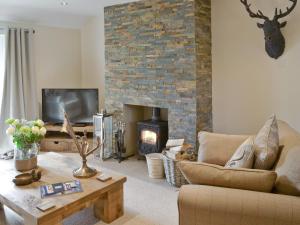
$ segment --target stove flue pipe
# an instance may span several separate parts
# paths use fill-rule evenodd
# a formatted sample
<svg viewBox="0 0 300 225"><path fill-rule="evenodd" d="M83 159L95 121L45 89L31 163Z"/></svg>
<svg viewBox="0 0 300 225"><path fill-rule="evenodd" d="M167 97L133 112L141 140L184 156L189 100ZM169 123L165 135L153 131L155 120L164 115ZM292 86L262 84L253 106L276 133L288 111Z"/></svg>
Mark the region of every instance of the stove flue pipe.
<svg viewBox="0 0 300 225"><path fill-rule="evenodd" d="M160 119L160 108L154 107L153 106L152 113L152 119L151 117L152 121L159 121Z"/></svg>

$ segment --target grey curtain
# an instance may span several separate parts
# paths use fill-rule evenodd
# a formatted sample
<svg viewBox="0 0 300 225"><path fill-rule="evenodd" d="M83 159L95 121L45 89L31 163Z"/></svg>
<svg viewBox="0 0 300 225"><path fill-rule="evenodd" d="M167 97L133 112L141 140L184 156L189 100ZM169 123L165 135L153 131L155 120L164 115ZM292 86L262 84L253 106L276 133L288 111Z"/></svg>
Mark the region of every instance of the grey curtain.
<svg viewBox="0 0 300 225"><path fill-rule="evenodd" d="M33 30L20 28L7 28L5 33L6 35L6 56L4 80L3 97L1 105L0 118L0 153L5 152L13 148L10 138L8 138L5 132L7 128L4 121L8 118L15 118L31 120L38 118L38 108L35 79L33 57Z"/></svg>

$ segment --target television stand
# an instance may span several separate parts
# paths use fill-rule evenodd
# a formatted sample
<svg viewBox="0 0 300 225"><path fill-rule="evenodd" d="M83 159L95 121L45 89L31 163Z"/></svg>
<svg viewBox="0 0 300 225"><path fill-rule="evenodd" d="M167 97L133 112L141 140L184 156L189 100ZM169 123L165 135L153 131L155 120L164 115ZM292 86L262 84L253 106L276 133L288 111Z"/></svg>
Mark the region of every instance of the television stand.
<svg viewBox="0 0 300 225"><path fill-rule="evenodd" d="M85 127L92 126L92 125L84 123L75 123L77 124L72 124L73 127Z"/></svg>
<svg viewBox="0 0 300 225"><path fill-rule="evenodd" d="M67 152L71 153L78 152L77 148L73 140L67 133L61 132L62 126L63 125L51 125L49 124L45 126L47 130L47 133L45 137L41 142L41 151L44 152L54 151L55 152ZM93 132L94 130L92 125L89 125L77 126L77 123L73 128L76 134L81 135L83 135L84 131L87 131L89 145L93 146Z"/></svg>

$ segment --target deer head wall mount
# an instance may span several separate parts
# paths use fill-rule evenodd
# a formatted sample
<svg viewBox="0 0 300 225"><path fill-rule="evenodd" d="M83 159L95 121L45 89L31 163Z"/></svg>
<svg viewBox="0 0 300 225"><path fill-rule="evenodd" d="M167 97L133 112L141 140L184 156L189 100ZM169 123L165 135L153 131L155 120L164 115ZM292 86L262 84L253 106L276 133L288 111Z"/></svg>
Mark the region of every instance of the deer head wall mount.
<svg viewBox="0 0 300 225"><path fill-rule="evenodd" d="M291 13L294 9L297 3L297 0L289 0L293 3L291 7L287 7L285 13L284 11L283 13L281 9L275 9L275 14L273 18L274 19L269 19L269 17L265 16L259 9L257 13L252 12L250 8L251 4L246 0L240 0L241 2L245 7L250 16L250 17L254 18L263 19L265 23L257 23L258 27L263 29L264 30L265 40L265 47L266 51L270 57L277 59L278 58L283 54L285 47L285 39L282 33L281 32L281 28L285 27L287 23L286 21L284 22L279 22L279 19L281 19L285 17Z"/></svg>

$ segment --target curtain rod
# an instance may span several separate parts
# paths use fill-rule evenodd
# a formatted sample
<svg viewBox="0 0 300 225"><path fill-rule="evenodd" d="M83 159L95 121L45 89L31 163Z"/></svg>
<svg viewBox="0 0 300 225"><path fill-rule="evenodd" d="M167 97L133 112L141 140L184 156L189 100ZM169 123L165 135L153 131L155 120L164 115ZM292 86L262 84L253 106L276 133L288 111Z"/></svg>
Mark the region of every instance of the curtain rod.
<svg viewBox="0 0 300 225"><path fill-rule="evenodd" d="M22 28L26 31L28 32L31 30L28 28ZM10 29L16 29L18 28L12 27L7 27ZM4 27L0 27L0 30L5 30L5 28ZM35 34L35 30L33 28L32 32L33 30L33 34Z"/></svg>

